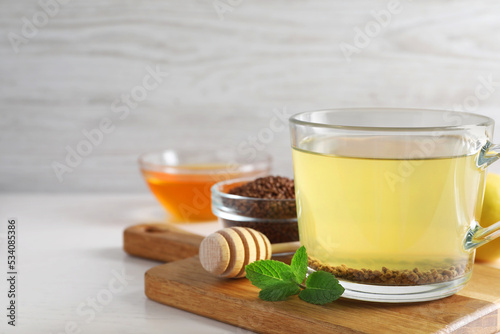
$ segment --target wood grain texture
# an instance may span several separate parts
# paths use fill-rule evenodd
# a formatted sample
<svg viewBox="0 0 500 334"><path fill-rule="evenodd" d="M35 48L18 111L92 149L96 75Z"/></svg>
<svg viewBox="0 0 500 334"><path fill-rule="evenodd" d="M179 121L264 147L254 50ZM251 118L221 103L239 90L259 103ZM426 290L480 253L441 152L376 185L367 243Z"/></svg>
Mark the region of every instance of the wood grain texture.
<svg viewBox="0 0 500 334"><path fill-rule="evenodd" d="M392 16L389 24L348 62L339 48L340 43L354 43L356 27L362 29L373 20L372 12L386 9L389 1L242 0L220 19L211 0L132 1L114 0L69 1L15 53L8 38L9 32L22 35L23 17L30 21L42 9L36 0L20 0L0 2L0 28L4 36L0 40L0 191L147 191L136 166L136 157L142 152L173 147L219 146L252 149L251 140L259 139L254 149L267 150L275 156L275 173L292 175L288 128L278 121L271 136L266 136L275 116L274 109L291 113L328 107L380 106L454 109L475 93L480 77L490 77L498 84L500 78L500 2L493 0L472 2L467 0L401 1L402 12ZM115 127L91 153L60 183L52 170L52 162L65 160L67 146L74 148L85 138L81 131L94 129L104 117L110 117ZM148 67L158 66L170 74L122 119L113 111L112 104L141 84ZM500 94L496 85L491 96L480 101L472 110L499 118Z"/></svg>
<svg viewBox="0 0 500 334"><path fill-rule="evenodd" d="M185 231L170 224L142 224L129 227L124 231L123 238L123 247L126 252L131 255L154 260L166 262L175 261L191 257L197 255L202 241L203 237L199 235Z"/></svg>
<svg viewBox="0 0 500 334"><path fill-rule="evenodd" d="M499 312L500 288L498 281L500 270L482 265L476 265L470 284L456 295L438 301L410 304L393 304L371 303L341 299L328 305L320 306L305 303L295 296L284 302L266 302L258 299L258 289L250 284L248 280L237 280L219 279L205 272L200 265L198 256L172 263L158 266L147 271L145 277L145 292L150 299L194 313L261 333L417 333L494 333L500 330Z"/></svg>

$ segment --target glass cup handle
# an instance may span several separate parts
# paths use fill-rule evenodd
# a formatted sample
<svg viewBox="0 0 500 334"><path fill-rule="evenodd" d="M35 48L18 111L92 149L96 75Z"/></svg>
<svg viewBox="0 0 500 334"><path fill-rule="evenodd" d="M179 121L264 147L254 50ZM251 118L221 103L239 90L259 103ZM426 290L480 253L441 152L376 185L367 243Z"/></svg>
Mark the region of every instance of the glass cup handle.
<svg viewBox="0 0 500 334"><path fill-rule="evenodd" d="M500 145L495 145L489 142L483 147L483 148L480 154L478 163L479 167L484 168L488 167L489 166L495 162L500 159Z"/></svg>
<svg viewBox="0 0 500 334"><path fill-rule="evenodd" d="M468 231L464 246L466 250L474 249L500 236L500 221L486 228L481 227L477 222L476 225ZM481 168L485 168L489 166L495 162L500 159L500 145L495 145L489 142L482 150L479 160L479 165Z"/></svg>
<svg viewBox="0 0 500 334"><path fill-rule="evenodd" d="M468 231L464 246L465 250L471 250L483 245L495 239L500 236L500 221L486 228L483 228L476 223L476 226Z"/></svg>

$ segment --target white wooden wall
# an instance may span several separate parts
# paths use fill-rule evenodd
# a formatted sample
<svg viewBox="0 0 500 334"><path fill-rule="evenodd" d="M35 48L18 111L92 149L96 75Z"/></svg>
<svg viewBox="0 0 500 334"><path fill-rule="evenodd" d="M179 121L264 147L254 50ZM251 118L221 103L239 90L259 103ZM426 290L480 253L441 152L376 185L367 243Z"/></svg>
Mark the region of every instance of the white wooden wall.
<svg viewBox="0 0 500 334"><path fill-rule="evenodd" d="M230 149L247 142L265 131L277 111L288 114L321 108L362 106L415 107L450 109L463 108L500 119L500 2L496 0L479 1L461 0L388 1L384 0L329 1L313 0L67 0L57 1L5 0L0 2L0 191L147 191L136 166L136 157L143 152L171 147L224 146ZM51 167L54 161L64 162L68 146L74 149L85 137L81 131L98 128L103 119L109 119L112 128L71 173L64 173L61 183ZM273 139L260 144L275 156L275 174L292 174L288 129L274 131ZM168 74L157 87L147 91L140 87L149 70L158 68ZM133 93L140 101L126 115L120 97ZM391 13L382 24L376 23L373 13ZM349 61L340 48L357 47ZM48 3L51 16L44 14L41 3ZM363 39L357 35L367 29L371 37ZM488 91L483 83L486 79L494 82ZM479 85L482 93L478 99L475 95ZM497 139L500 143L500 129L497 125Z"/></svg>

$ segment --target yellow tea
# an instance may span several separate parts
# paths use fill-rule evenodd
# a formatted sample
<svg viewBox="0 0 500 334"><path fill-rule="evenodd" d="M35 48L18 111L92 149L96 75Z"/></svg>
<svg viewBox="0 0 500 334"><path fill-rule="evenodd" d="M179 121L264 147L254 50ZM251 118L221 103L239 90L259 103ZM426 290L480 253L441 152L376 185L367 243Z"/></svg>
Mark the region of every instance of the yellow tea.
<svg viewBox="0 0 500 334"><path fill-rule="evenodd" d="M478 190L483 191L485 172L477 167L477 155L466 155L472 145L454 137L426 138L408 140L393 137L389 138L308 138L300 145L307 150L293 149L294 168L300 239L307 249L310 259L310 267L329 271L335 274L338 278L374 284L401 285L425 284L451 280L466 274L470 269L473 253L463 250L464 239L471 224L480 218L482 199Z"/></svg>

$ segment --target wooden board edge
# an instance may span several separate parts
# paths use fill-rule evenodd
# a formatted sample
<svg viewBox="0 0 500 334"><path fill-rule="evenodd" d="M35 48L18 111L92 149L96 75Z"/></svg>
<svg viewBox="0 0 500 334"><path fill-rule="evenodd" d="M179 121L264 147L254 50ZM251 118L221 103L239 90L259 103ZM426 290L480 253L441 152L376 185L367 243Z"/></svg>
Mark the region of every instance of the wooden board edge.
<svg viewBox="0 0 500 334"><path fill-rule="evenodd" d="M465 325L457 324L452 324L448 327L450 331L448 333L463 333L492 334L499 333L500 329L498 321L499 317L499 313L498 309L488 313L484 310L475 313L472 320Z"/></svg>
<svg viewBox="0 0 500 334"><path fill-rule="evenodd" d="M145 294L151 300L196 314L241 328L261 333L277 334L286 333L296 334L313 333L366 334L365 332L357 331L343 326L315 320L295 317L273 306L275 304L268 302L246 303L242 300L228 296L222 297L218 294L183 284L172 280L158 279L153 275L156 267L145 272ZM185 295L178 291L198 294L200 298L187 306ZM287 319L280 324L279 328L270 327L266 324L277 322L277 314ZM256 297L259 291L256 287ZM249 312L248 308L251 308L253 312Z"/></svg>
<svg viewBox="0 0 500 334"><path fill-rule="evenodd" d="M228 284L221 281L213 280L209 284L219 286L212 292L200 285L194 287L188 284L184 284L182 278L179 274L186 268L194 268L197 263L196 257L174 263L158 266L151 269L145 274L145 288L146 296L152 300L193 313L246 329L263 333L279 333L283 332L292 333L372 333L367 327L354 329L345 327L345 324L334 324L315 317L305 318L291 311L294 307L294 301L270 303L257 300L256 304L246 296L239 296L232 294L221 294L220 284ZM441 329L426 327L424 322L420 332L415 326L411 327L419 333L496 333L498 325L498 304L467 296L460 297L484 303L476 312L472 312L465 318L452 323L447 322ZM276 323L278 317L280 322L277 330L265 325L271 323ZM194 301L187 303L185 298L190 295L199 297ZM254 286L248 285L244 288L243 294L248 293ZM205 282L210 278L206 277L197 282ZM197 276L204 276L198 271L194 270ZM383 328L379 328L376 332L383 332ZM255 288L255 295L258 295L258 288ZM333 312L331 316L336 316Z"/></svg>

